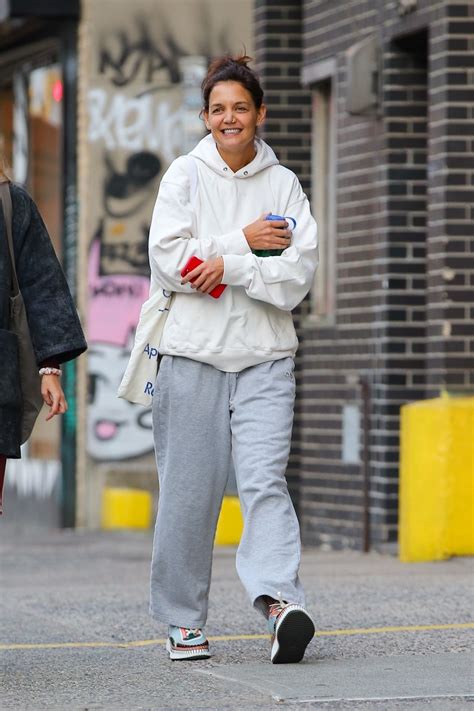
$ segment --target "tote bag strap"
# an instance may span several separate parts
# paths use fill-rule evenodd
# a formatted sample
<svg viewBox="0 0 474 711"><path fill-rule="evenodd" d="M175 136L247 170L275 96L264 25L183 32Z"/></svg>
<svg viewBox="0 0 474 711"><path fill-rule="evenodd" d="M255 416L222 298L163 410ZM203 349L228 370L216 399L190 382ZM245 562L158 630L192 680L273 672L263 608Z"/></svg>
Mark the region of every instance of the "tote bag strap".
<svg viewBox="0 0 474 711"><path fill-rule="evenodd" d="M13 246L12 229L12 204L11 195L9 187L9 181L0 183L0 198L2 202L4 218L6 230L7 240L11 263L12 283L13 291L12 296L16 296L19 292L19 285L17 276Z"/></svg>

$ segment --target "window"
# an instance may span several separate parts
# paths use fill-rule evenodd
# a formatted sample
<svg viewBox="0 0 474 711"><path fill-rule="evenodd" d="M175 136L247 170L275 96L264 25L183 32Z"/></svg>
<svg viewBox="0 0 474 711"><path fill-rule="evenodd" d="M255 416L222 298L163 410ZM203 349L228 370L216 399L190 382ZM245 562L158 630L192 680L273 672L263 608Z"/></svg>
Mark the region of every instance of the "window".
<svg viewBox="0 0 474 711"><path fill-rule="evenodd" d="M326 78L312 84L312 145L311 154L312 210L318 225L319 257L320 262L315 282L310 295L311 312L310 319L332 324L335 314L335 190L335 132L336 128L334 107L335 101L332 78Z"/></svg>

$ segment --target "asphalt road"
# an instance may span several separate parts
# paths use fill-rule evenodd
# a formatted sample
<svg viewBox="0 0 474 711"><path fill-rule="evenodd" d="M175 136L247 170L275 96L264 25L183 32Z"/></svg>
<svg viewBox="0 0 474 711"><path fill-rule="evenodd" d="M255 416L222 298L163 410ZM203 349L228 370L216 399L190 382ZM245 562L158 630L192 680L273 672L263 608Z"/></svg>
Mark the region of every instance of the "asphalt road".
<svg viewBox="0 0 474 711"><path fill-rule="evenodd" d="M249 605L234 568L234 549L218 549L215 555L208 627L213 656L209 661L169 662L164 647L166 628L148 617L148 578L152 535L126 532L111 533L67 531L13 533L0 523L1 657L2 682L0 707L6 711L79 710L211 709L314 708L340 711L410 709L449 711L468 708L474 711L473 669L471 651L474 628L474 560L461 558L439 563L402 565L394 557L344 552L304 551L301 574L318 631L301 665L271 665L264 621Z"/></svg>

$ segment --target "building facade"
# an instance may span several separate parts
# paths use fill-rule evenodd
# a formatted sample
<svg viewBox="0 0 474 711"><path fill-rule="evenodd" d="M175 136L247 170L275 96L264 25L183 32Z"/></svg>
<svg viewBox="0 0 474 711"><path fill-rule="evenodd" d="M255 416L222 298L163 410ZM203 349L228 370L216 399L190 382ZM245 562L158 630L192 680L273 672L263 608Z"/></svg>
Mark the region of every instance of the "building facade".
<svg viewBox="0 0 474 711"><path fill-rule="evenodd" d="M312 201L319 227L321 265L312 294L299 310L298 398L296 426L289 475L305 543L338 547L382 547L397 540L400 405L444 394L468 393L474 391L474 206L474 4L468 0L342 0L257 0L255 6L256 54L269 108L265 134L283 162L298 173Z"/></svg>
<svg viewBox="0 0 474 711"><path fill-rule="evenodd" d="M470 0L137 0L132 5L124 0L0 0L0 139L14 178L28 186L44 215L77 302L90 345L88 355L66 367L65 382L70 408L60 430L57 421L47 428L40 421L21 461L8 464L5 502L17 519L61 525L99 526L103 488L129 486L157 492L150 412L116 399L116 391L129 354L140 307L148 292L147 232L159 180L174 157L187 150L201 137L199 84L210 58L228 51L253 53L264 85L268 114L263 133L285 165L294 170L311 200L318 223L321 265L312 291L294 315L301 346L297 355L297 402L288 480L306 544L364 549L394 544L397 538L400 406L409 401L474 391L474 220L474 6Z"/></svg>

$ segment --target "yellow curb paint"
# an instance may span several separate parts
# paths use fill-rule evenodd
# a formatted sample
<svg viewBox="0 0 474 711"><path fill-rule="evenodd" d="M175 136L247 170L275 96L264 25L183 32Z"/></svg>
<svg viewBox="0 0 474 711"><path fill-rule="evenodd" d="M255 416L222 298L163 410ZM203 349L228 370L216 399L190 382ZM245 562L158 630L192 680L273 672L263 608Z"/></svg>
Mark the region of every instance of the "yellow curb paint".
<svg viewBox="0 0 474 711"><path fill-rule="evenodd" d="M328 630L320 630L315 633L314 637L333 636L340 636L390 633L463 629L474 629L474 621L464 623L457 623L429 625L391 626L383 627ZM166 638L153 639L119 643L109 642L46 643L30 644L0 644L0 650L21 650L57 649L98 648L133 648L166 644ZM270 635L266 634L249 634L242 635L209 636L209 641L218 642L225 641L258 640L269 639Z"/></svg>
<svg viewBox="0 0 474 711"><path fill-rule="evenodd" d="M474 622L468 623L456 623L441 625L420 625L383 627L373 628L361 628L334 630L321 630L315 632L315 637L360 635L371 634L380 634L398 632L427 631L451 629L474 629ZM252 635L220 636L209 637L209 641L236 641L246 639L262 639L269 638L271 635Z"/></svg>

